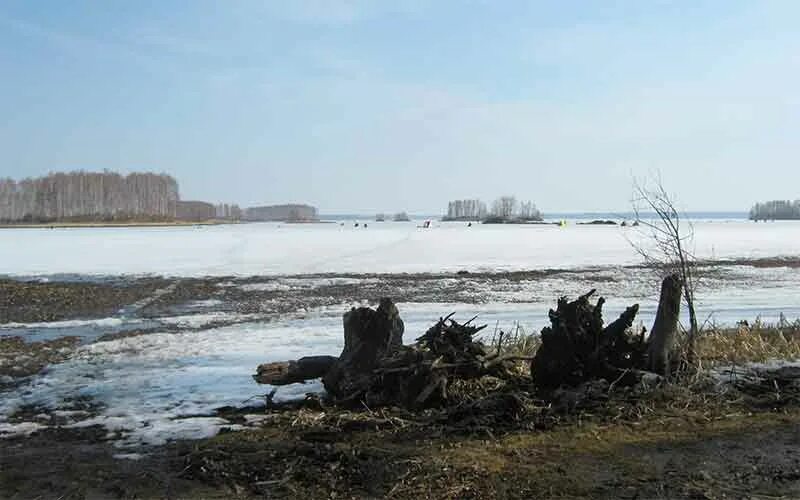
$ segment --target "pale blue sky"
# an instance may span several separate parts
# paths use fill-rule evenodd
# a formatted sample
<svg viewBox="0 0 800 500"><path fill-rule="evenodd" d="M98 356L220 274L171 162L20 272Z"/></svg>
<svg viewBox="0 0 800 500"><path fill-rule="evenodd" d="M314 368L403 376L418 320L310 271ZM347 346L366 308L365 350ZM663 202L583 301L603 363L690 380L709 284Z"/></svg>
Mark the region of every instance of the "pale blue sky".
<svg viewBox="0 0 800 500"><path fill-rule="evenodd" d="M507 193L534 200L543 211L627 209L632 177L660 170L665 183L687 210L745 210L757 199L800 197L800 1L587 1L519 2L487 1L196 1L3 1L0 7L0 175L20 178L68 168L167 171L179 180L183 197L250 204L307 201L326 211L383 211L442 212L450 198L479 197L488 200Z"/></svg>

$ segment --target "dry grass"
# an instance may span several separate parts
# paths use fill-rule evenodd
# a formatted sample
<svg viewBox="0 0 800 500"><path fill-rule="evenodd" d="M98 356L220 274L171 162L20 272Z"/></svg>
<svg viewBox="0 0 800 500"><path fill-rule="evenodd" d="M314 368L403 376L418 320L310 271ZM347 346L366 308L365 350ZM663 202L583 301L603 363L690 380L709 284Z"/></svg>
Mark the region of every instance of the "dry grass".
<svg viewBox="0 0 800 500"><path fill-rule="evenodd" d="M701 360L704 366L739 364L750 362L763 362L776 359L787 360L800 359L800 321L789 322L782 318L777 324L767 324L758 319L751 323L742 321L736 328L722 328L714 326L701 333L697 341L696 350L697 358Z"/></svg>
<svg viewBox="0 0 800 500"><path fill-rule="evenodd" d="M696 345L696 357L704 368L722 365L736 365L751 362L765 362L769 360L800 360L800 320L789 321L782 317L778 323L765 323L759 318L751 322L742 321L735 327L726 327L715 325L706 326L698 338ZM486 340L487 345L501 354L511 356L534 356L541 343L541 338L538 332L527 332L518 322L509 331L497 330ZM687 345L685 331L679 341L678 349L682 360L686 358Z"/></svg>
<svg viewBox="0 0 800 500"><path fill-rule="evenodd" d="M528 334L523 327L518 322L507 332L500 330L496 330L488 340L487 344L501 354L508 356L531 356L535 355L541 343L541 338L539 334L534 332Z"/></svg>

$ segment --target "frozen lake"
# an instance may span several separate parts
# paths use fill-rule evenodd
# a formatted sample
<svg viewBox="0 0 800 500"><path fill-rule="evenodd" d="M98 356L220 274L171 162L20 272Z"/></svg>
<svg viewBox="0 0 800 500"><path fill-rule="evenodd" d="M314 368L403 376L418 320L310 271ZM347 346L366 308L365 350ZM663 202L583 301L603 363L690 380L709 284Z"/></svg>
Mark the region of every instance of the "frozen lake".
<svg viewBox="0 0 800 500"><path fill-rule="evenodd" d="M253 224L193 227L50 229L0 229L0 274L23 276L59 274L90 274L97 275L150 274L177 276L232 276L322 273L374 273L517 270L524 269L573 268L631 264L641 262L628 241L641 239L639 228L611 226L495 225L475 225L469 227L464 223L435 223L431 229L418 228L416 223L370 223L367 228L335 224ZM719 259L800 256L800 224L792 221L759 224L745 221L697 221L695 247L698 257Z"/></svg>
<svg viewBox="0 0 800 500"><path fill-rule="evenodd" d="M461 320L480 314L479 321L507 330L520 326L527 332L538 331L547 324L547 311L560 295L576 296L593 287L609 299L605 309L607 322L633 302L641 304L640 320L649 326L656 308L657 280L650 272L624 266L641 262L628 241L642 237L637 228L610 226L488 226L445 223L424 230L415 223L370 223L368 228L354 228L352 223L307 225L261 224L201 227L98 229L0 229L0 275L57 279L57 275L86 276L161 275L179 277L210 277L215 293L203 300L195 300L155 313L144 313L131 306L107 318L81 318L54 322L0 324L0 337L19 336L30 342L69 336L80 336L83 342L62 361L0 394L0 436L28 432L45 427L54 414L65 427L103 426L120 445L159 444L171 439L209 436L230 423L213 416L214 409L224 405L242 405L245 400L269 390L252 382L251 375L259 363L316 354L337 354L342 348L341 314L351 306L373 302L383 294L395 297L406 324L406 341L411 342L439 317L455 310ZM777 321L783 313L790 321L800 317L800 268L780 265L763 268L739 264L719 266L706 280L697 298L701 319L730 325L740 320ZM739 259L800 256L800 222L758 224L741 221L696 221L696 253L702 258ZM319 384L281 387L278 400L320 389ZM438 273L464 270L473 274L462 276L365 276L371 273ZM521 276L474 274L479 271L539 270L565 270ZM32 407L42 414L21 421L13 415L22 407ZM90 413L74 407L75 398L93 402ZM125 333L145 329L146 334L126 338Z"/></svg>

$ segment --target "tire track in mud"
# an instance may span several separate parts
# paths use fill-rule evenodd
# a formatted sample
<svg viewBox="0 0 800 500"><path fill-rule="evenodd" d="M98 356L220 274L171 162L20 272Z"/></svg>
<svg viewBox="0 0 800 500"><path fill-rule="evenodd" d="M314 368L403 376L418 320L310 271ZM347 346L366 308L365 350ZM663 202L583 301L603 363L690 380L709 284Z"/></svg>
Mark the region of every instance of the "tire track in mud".
<svg viewBox="0 0 800 500"><path fill-rule="evenodd" d="M149 306L153 303L166 295L173 293L177 288L180 282L176 281L163 288L158 289L150 296L140 300L128 306L121 308L118 313L121 319L125 319L137 315L142 310Z"/></svg>

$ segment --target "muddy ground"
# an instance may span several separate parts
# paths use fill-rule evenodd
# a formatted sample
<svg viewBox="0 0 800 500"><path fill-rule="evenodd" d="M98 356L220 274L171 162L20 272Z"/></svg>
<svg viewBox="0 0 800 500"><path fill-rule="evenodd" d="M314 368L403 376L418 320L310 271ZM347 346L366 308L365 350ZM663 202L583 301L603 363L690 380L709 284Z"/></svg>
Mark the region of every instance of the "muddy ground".
<svg viewBox="0 0 800 500"><path fill-rule="evenodd" d="M219 410L234 421L249 422L249 428L209 439L134 450L117 448L113 436L101 427L59 428L57 416L39 408L21 408L19 420L39 418L51 428L0 440L0 498L406 498L800 498L800 404L784 391L770 401L735 393L710 400L704 390L668 395L662 389L636 401L623 394L609 394L610 400L566 415L531 397L524 410L509 420L507 415L445 412L411 415L396 409L347 412L321 407L315 402L305 408ZM122 316L153 318L184 313L188 302L215 300L217 309L264 318L319 307L367 301L390 294L397 302L448 302L477 303L489 300L528 300L517 293L520 288L545 279L601 286L609 294L652 279L636 267L610 273L603 269L538 271L494 274L418 275L324 275L297 277L185 279L157 278L120 279L0 280L0 324L27 323ZM38 341L8 336L0 338L0 392L68 357L82 339L67 337ZM735 263L759 268L798 267L795 261L774 260ZM93 413L92 401L74 401L74 411ZM145 335L153 331L143 327L110 336ZM726 281L726 272L709 272L709 280ZM489 282L497 296L486 296ZM192 327L174 326L176 332Z"/></svg>
<svg viewBox="0 0 800 500"><path fill-rule="evenodd" d="M0 278L0 323L25 323L106 317L122 314L151 317L173 313L188 301L220 299L226 309L244 313L283 313L346 302L373 301L382 296L391 296L395 302L448 302L477 303L501 299L512 302L529 302L545 297L548 302L564 289L545 289L541 295L523 296L500 292L518 292L545 282L562 284L580 283L581 287L598 286L611 295L624 290L627 296L643 298L652 295L659 282L650 271L639 266L619 268L552 269L494 273L472 273L465 271L452 274L324 274L291 276L198 278L61 276L46 279ZM737 269L800 269L800 259L772 258L768 259L700 262L698 274L707 290L743 280Z"/></svg>
<svg viewBox="0 0 800 500"><path fill-rule="evenodd" d="M177 443L146 451L140 460L114 458L121 452L103 438L103 429L51 430L5 442L0 457L0 496L7 498L469 498L797 498L800 494L800 408L794 405L757 409L735 404L706 410L693 403L680 409L657 402L638 406L611 401L599 408L567 416L539 414L510 423L484 420L481 425L435 415L411 416L397 410L350 412L314 409L261 413L262 425L256 429L220 435L210 440Z"/></svg>

